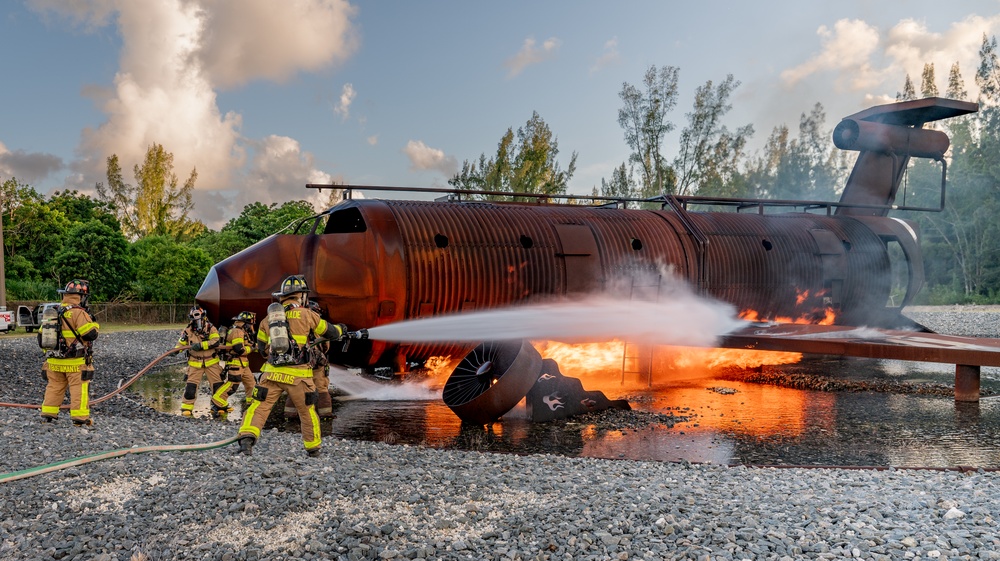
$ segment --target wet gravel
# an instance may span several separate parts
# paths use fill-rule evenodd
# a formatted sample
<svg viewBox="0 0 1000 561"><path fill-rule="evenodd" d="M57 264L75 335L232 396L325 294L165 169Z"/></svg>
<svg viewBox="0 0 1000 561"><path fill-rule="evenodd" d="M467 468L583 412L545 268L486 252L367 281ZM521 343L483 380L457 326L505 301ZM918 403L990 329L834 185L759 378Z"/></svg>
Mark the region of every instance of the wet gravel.
<svg viewBox="0 0 1000 561"><path fill-rule="evenodd" d="M549 454L499 454L325 438L321 458L306 458L298 434L266 430L252 457L236 456L232 446L200 451L132 454L0 484L0 559L82 560L437 559L1000 559L1000 542L995 531L1000 511L1000 475L991 471L804 469L772 469L562 457ZM0 474L104 451L156 445L210 443L234 436L233 425L167 415L130 400L116 398L94 408L94 429L73 427L66 416L53 424L38 423L37 411L0 407ZM103 395L175 343L173 330L111 334L99 340L93 396ZM0 337L0 402L37 402L44 389L38 374L39 352L30 339ZM996 336L1000 312L929 311L923 321L958 326ZM644 418L615 412L617 422L640 423Z"/></svg>

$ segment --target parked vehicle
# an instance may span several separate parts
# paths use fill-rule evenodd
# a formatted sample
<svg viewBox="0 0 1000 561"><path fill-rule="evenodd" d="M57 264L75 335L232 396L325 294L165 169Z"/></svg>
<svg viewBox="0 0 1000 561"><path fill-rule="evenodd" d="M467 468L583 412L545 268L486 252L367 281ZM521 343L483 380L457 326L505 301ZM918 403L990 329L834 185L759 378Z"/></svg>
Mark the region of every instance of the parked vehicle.
<svg viewBox="0 0 1000 561"><path fill-rule="evenodd" d="M13 312L8 310L4 307L0 307L0 332L6 333L15 330L17 325L13 318Z"/></svg>
<svg viewBox="0 0 1000 561"><path fill-rule="evenodd" d="M17 312L17 325L23 327L29 333L40 327L44 311L50 307L59 307L60 303L41 303L34 307L31 307L23 305L19 306Z"/></svg>

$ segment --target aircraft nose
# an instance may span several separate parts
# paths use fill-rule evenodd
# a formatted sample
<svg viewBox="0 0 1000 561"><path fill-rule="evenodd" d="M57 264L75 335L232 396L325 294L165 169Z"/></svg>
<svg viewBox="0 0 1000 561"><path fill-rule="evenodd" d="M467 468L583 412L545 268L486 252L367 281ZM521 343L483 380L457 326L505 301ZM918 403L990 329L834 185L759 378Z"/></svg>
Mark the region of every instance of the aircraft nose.
<svg viewBox="0 0 1000 561"><path fill-rule="evenodd" d="M208 311L209 318L213 318L217 323L219 320L221 293L218 273L214 265L207 275L195 298L196 302Z"/></svg>

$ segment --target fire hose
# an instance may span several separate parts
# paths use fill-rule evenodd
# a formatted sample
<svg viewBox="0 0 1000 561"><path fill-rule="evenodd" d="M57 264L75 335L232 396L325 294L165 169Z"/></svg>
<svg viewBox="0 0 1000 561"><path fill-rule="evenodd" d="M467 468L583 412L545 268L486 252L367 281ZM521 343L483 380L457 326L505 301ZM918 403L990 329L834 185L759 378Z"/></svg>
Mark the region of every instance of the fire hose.
<svg viewBox="0 0 1000 561"><path fill-rule="evenodd" d="M194 451L207 450L221 447L237 442L239 435L224 440L203 444L158 445L113 450L65 460L9 473L0 474L0 484L102 460L133 454L161 451ZM91 402L92 405L105 401L125 390L163 360L172 355L189 349L189 346L182 346L170 350L160 355L114 391ZM9 407L39 409L41 405L10 403L4 403L0 402L0 406ZM63 404L62 408L68 408L69 404ZM220 347L220 349L227 349L231 347Z"/></svg>
<svg viewBox="0 0 1000 561"><path fill-rule="evenodd" d="M125 390L163 360L172 355L180 352L188 350L191 346L183 346L174 348L162 354L147 365L131 378L110 393L90 401L90 405L95 405L104 402ZM42 405L38 404L6 403L0 401L0 407L24 408L33 409L40 409ZM231 348L231 346L222 346L217 348L221 350L226 350ZM59 407L64 410L69 408L70 404L64 404Z"/></svg>
<svg viewBox="0 0 1000 561"><path fill-rule="evenodd" d="M65 460L14 472L0 474L0 484L13 481L102 460L133 454L161 451L194 451L207 450L222 447L236 442L240 437L237 435L223 440L202 444L156 445L140 447L118 449Z"/></svg>

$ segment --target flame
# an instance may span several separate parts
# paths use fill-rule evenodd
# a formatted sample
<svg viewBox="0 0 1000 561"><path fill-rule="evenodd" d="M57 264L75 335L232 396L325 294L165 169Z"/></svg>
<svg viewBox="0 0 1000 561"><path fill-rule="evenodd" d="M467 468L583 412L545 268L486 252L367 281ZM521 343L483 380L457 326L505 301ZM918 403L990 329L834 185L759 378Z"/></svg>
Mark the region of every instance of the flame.
<svg viewBox="0 0 1000 561"><path fill-rule="evenodd" d="M625 353L638 355L643 352L641 347L615 339L609 342L577 344L570 344L552 341L538 341L532 342L543 358L555 360L564 374L575 377L587 375L613 376L620 384L624 372L637 371L639 356L629 356ZM802 358L800 353L735 349L682 347L657 347L657 364L666 363L667 370L675 373L680 370L691 372L706 373L714 369L726 366L749 368L770 365L796 363ZM645 347L645 354L652 358L649 348ZM665 369L657 368L659 372Z"/></svg>

